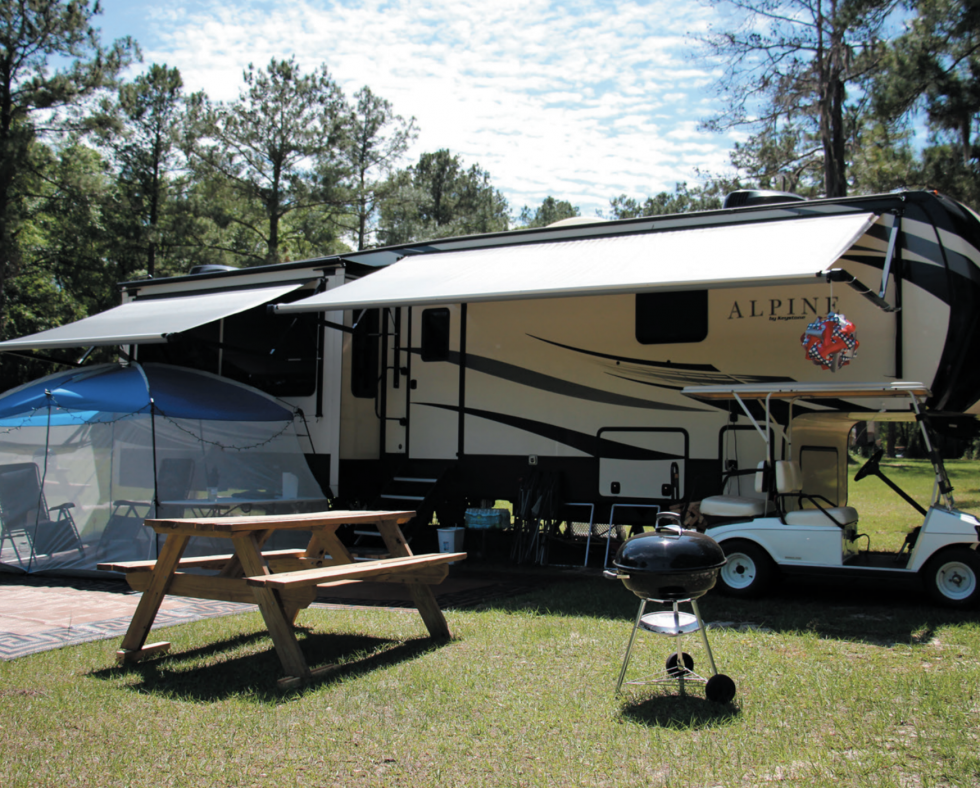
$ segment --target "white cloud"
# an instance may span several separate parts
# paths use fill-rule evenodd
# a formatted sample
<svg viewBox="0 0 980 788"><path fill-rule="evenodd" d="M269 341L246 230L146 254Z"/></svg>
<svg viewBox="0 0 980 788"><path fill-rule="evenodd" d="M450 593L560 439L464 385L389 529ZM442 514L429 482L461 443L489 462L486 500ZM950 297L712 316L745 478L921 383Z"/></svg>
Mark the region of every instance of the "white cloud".
<svg viewBox="0 0 980 788"><path fill-rule="evenodd" d="M143 46L145 62L163 62L179 67L189 90L204 90L214 99L231 100L238 94L243 67L293 55L306 70L324 63L349 95L364 85L391 101L400 115L417 117L420 134L412 155L445 147L486 168L516 210L550 194L578 205L589 215L622 191L641 198L694 178L694 168L723 169L731 141L697 132L697 124L715 105L703 92L714 77L710 66L696 61L696 48L685 32L705 29L708 11L700 5L666 0L568 0L562 3L545 0L365 0L303 0L280 6L256 0L208 1L176 0L169 5L146 5L146 31L133 31Z"/></svg>

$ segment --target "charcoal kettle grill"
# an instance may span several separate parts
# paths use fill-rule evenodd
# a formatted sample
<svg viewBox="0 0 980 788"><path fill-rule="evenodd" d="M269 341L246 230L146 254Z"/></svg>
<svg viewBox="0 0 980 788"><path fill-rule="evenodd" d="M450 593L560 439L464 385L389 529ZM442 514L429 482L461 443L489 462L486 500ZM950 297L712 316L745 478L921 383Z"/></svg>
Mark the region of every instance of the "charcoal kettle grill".
<svg viewBox="0 0 980 788"><path fill-rule="evenodd" d="M735 696L736 688L732 678L718 673L696 600L712 588L726 559L722 548L707 535L682 529L679 517L670 512L659 515L654 531L632 537L621 545L613 562L615 570L604 573L607 578L619 580L641 600L615 691L620 692L623 684L646 685L678 681L683 695L685 681L704 683L706 697L713 702L727 703ZM675 648L666 660L664 673L654 678L625 681L626 674L637 632L641 630L675 639ZM680 637L699 632L711 667L711 678L694 673L694 661L690 654L680 649ZM671 605L671 610L646 613L648 602ZM694 614L680 611L679 604L689 603ZM662 520L677 520L667 524Z"/></svg>

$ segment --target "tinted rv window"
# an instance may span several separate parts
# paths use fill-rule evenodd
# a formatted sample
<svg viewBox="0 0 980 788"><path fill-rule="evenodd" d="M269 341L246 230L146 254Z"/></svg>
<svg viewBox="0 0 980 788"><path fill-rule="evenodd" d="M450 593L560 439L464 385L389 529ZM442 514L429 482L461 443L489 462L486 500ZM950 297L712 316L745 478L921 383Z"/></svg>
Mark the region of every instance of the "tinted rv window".
<svg viewBox="0 0 980 788"><path fill-rule="evenodd" d="M263 305L187 331L167 344L141 345L138 350L139 361L172 364L210 372L244 383L275 396L311 396L316 390L318 332L317 315L270 315ZM286 302L309 296L311 291L300 289L277 301Z"/></svg>
<svg viewBox="0 0 980 788"><path fill-rule="evenodd" d="M708 294L706 290L661 293L645 293L636 295L635 334L637 341L642 344L665 344L699 342L704 340L708 333Z"/></svg>
<svg viewBox="0 0 980 788"><path fill-rule="evenodd" d="M229 317L224 320L221 368L222 376L244 383L276 396L308 396L316 392L318 329L317 314L274 315L263 305ZM290 302L310 295L310 290L298 290L279 299L276 303Z"/></svg>
<svg viewBox="0 0 980 788"><path fill-rule="evenodd" d="M220 320L189 330L166 344L146 344L137 346L137 359L143 363L158 363L176 365L220 375L219 362Z"/></svg>
<svg viewBox="0 0 980 788"><path fill-rule="evenodd" d="M421 335L421 357L423 361L446 361L449 357L450 335L450 310L447 308L425 309L422 314Z"/></svg>
<svg viewBox="0 0 980 788"><path fill-rule="evenodd" d="M351 347L351 392L355 397L374 398L377 393L379 378L379 310L373 309L353 312L354 330Z"/></svg>

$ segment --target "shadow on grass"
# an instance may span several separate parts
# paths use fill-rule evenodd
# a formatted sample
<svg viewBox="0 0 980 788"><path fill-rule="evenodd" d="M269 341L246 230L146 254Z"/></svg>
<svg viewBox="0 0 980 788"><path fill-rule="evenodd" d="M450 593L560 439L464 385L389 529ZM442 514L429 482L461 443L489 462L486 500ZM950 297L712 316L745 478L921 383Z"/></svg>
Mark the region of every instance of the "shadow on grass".
<svg viewBox="0 0 980 788"><path fill-rule="evenodd" d="M940 628L965 624L976 625L977 610L958 611L928 604L919 585L913 581L904 585L852 580L845 584L811 578L783 579L766 598L754 600L741 600L727 597L715 590L698 600L703 619L709 625L722 623L734 629L762 629L785 634L813 633L823 638L886 646L926 644ZM557 579L547 586L521 596L489 602L486 608L530 615L580 616L623 621L626 628L634 619L640 601L619 582L584 574L578 577ZM650 603L648 613L660 609L656 603ZM681 604L682 611L691 609L685 604Z"/></svg>
<svg viewBox="0 0 980 788"><path fill-rule="evenodd" d="M652 727L661 727L681 731L688 731L724 725L730 722L741 713L734 703L722 704L710 701L702 697L685 693L684 695L676 694L658 694L651 697L625 701L620 712L625 719Z"/></svg>
<svg viewBox="0 0 980 788"><path fill-rule="evenodd" d="M278 703L289 697L300 697L311 689L417 658L450 642L423 637L402 641L358 635L312 632L298 628L297 633L301 648L311 669L335 665L334 669L293 690L283 691L278 688L277 680L283 676L283 668L267 633L259 632L237 636L185 651L164 655L160 658L95 671L89 674L94 678L112 680L135 673L141 678L127 687L135 692L159 694L194 701L213 701L235 696L245 696L261 702Z"/></svg>

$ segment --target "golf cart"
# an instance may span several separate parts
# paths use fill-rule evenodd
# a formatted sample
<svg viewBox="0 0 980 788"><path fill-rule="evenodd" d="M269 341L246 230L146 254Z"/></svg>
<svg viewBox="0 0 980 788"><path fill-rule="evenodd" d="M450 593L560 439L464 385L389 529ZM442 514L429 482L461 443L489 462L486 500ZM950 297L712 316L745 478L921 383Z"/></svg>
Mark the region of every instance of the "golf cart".
<svg viewBox="0 0 980 788"><path fill-rule="evenodd" d="M756 597L765 593L778 573L822 574L841 578L876 578L887 581L919 577L932 600L948 607L968 608L980 601L980 523L975 516L955 509L950 483L939 452L934 449L922 403L931 394L922 384L897 381L881 383L803 384L799 383L687 387L683 394L703 402L736 402L766 443L766 460L750 471L754 482L749 494L710 496L699 503L708 534L722 546L729 560L719 575L719 587L734 597ZM880 472L880 450L856 473L855 482L875 474L924 516L923 524L911 530L899 552L872 552L869 539L858 532L858 511L838 502L846 497L846 436L855 421L917 420L935 472L933 500L926 510ZM850 411L856 398L865 401L865 407ZM776 444L781 443L783 460L776 460ZM891 410L897 400L909 410ZM779 402L780 424L772 417ZM804 437L794 444L794 429ZM794 418L794 403L803 411ZM812 480L817 490L806 489Z"/></svg>

